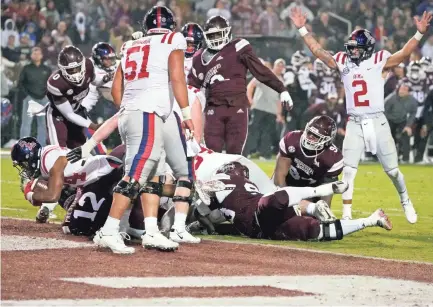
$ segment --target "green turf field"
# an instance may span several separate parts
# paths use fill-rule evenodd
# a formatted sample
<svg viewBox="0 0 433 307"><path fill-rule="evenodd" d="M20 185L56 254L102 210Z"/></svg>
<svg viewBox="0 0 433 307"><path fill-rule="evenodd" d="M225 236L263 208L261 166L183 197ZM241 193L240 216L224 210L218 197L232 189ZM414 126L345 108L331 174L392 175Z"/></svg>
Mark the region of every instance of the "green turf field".
<svg viewBox="0 0 433 307"><path fill-rule="evenodd" d="M389 232L379 228L370 228L346 237L342 241L322 242L281 242L261 240L254 240L254 242L267 243L325 250L329 251L397 259L412 260L433 262L433 166L416 166L402 165L401 169L408 185L409 193L418 213L418 223L414 225L407 223L400 205L399 200L390 181L379 165L361 165L356 180L353 210L354 218L369 216L376 208L383 208L390 217L393 223L394 229ZM1 216L28 218L33 219L38 209L30 206L19 189L19 180L17 172L12 166L10 159L1 158ZM335 196L332 207L337 217L341 215L341 196ZM273 164L269 162L257 162L260 167L270 175L273 170ZM218 239L237 240L248 241L244 238L215 236ZM60 220L63 216L62 209L56 208L55 212Z"/></svg>

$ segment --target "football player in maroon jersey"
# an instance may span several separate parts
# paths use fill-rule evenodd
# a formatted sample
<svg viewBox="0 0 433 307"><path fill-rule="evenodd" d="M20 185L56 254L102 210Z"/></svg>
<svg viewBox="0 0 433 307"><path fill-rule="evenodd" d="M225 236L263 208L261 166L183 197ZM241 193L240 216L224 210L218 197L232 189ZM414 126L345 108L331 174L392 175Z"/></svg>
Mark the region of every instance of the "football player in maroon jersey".
<svg viewBox="0 0 433 307"><path fill-rule="evenodd" d="M208 222L215 224L228 221L242 234L252 238L259 238L277 240L341 240L344 236L368 227L379 227L389 230L393 229L391 222L382 209L377 209L370 217L354 220L337 220L331 211L331 216L324 216L319 214L320 220L311 216L305 216L306 212L302 208L296 211L293 206L301 199L310 193L321 193L322 189L329 189L339 193L344 192L337 187L347 186L342 181L313 188L295 188L291 187L278 189L276 192L263 195L255 184L249 180L249 169L237 162L232 162L219 169L211 179L221 181L225 185L221 190L216 192L210 207L213 211L206 217ZM212 228L205 224L203 218L199 220L207 229Z"/></svg>
<svg viewBox="0 0 433 307"><path fill-rule="evenodd" d="M50 102L47 108L46 115L48 135L48 144L53 145L58 145L62 147L73 148L83 145L86 141L83 127L96 131L99 125L93 123L88 117L84 107L81 104L82 100L86 97L89 91L89 84L91 83L96 86L100 86L112 79L113 73L108 73L103 76L97 78L95 72L94 65L90 59L85 58L80 50L73 46L67 46L60 51L58 58L58 62L59 70L55 71L50 77L47 82L47 96Z"/></svg>
<svg viewBox="0 0 433 307"><path fill-rule="evenodd" d="M265 66L261 62L254 52L248 41L244 39L232 39L231 27L226 19L221 16L214 16L208 19L204 27L204 36L207 48L199 50L194 56L191 70L188 76L188 84L198 88L204 88L206 92L206 99L204 136L207 147L217 152L221 152L225 146L226 152L232 154L241 154L247 137L248 115L248 109L249 105L246 93L247 82L246 77L248 69L256 79L280 93L280 101L290 109L292 105L292 99L281 81Z"/></svg>
<svg viewBox="0 0 433 307"><path fill-rule="evenodd" d="M288 133L281 139L274 174L274 184L281 187L289 186L300 187L315 187L321 184L338 180L338 175L343 171L343 157L340 151L333 143L337 130L337 125L333 119L325 115L321 115L313 118L306 126L304 130L294 131ZM332 196L321 199L330 204Z"/></svg>

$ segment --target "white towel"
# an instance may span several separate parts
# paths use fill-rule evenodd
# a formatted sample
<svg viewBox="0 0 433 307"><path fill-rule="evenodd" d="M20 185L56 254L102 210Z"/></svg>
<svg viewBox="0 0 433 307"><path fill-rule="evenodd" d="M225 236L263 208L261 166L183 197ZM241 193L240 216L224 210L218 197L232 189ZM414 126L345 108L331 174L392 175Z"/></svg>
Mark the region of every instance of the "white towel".
<svg viewBox="0 0 433 307"><path fill-rule="evenodd" d="M363 119L361 122L361 126L363 133L366 152L369 152L373 154L376 154L377 150L377 145L376 136L373 119Z"/></svg>
<svg viewBox="0 0 433 307"><path fill-rule="evenodd" d="M186 141L187 151L187 157L193 157L197 155L200 151L201 150L200 146L194 138L190 140L188 140Z"/></svg>
<svg viewBox="0 0 433 307"><path fill-rule="evenodd" d="M44 105L39 104L39 103L32 100L31 99L28 103L28 111L27 109L28 116L32 117L36 115L37 116L44 116L45 114L45 108L46 108L48 104L44 106Z"/></svg>

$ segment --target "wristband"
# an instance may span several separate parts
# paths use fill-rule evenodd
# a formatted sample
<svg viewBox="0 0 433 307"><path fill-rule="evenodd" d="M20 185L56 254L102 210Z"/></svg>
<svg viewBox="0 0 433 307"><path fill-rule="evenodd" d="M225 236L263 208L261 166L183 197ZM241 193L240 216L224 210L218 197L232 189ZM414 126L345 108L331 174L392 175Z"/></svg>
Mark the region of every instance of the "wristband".
<svg viewBox="0 0 433 307"><path fill-rule="evenodd" d="M418 41L419 41L423 38L423 34L421 32L417 31L415 35L412 37L415 39Z"/></svg>
<svg viewBox="0 0 433 307"><path fill-rule="evenodd" d="M184 122L186 120L187 120L191 119L191 110L190 106L188 106L186 107L181 109L182 114Z"/></svg>
<svg viewBox="0 0 433 307"><path fill-rule="evenodd" d="M305 26L302 27L298 29L298 30L301 36L302 37L303 37L309 33Z"/></svg>

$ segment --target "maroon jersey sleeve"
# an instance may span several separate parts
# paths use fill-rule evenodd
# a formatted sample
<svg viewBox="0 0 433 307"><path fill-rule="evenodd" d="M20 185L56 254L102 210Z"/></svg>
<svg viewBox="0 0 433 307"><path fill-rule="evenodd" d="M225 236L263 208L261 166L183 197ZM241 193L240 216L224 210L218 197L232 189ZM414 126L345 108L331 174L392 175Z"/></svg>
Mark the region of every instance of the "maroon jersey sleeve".
<svg viewBox="0 0 433 307"><path fill-rule="evenodd" d="M302 131L291 131L286 134L280 141L279 146L279 152L282 157L289 158L293 159L296 149L299 145L300 139L301 134L302 136Z"/></svg>
<svg viewBox="0 0 433 307"><path fill-rule="evenodd" d="M327 148L325 154L323 158L325 160L325 164L327 168L327 173L326 171L325 177L338 177L341 173L343 169L344 166L342 153L340 151L335 145L331 145L331 146Z"/></svg>
<svg viewBox="0 0 433 307"><path fill-rule="evenodd" d="M198 74L196 68L200 65L201 57L203 50L204 49L200 49L193 57L192 66L188 74L187 79L187 84L199 89L202 87L203 80L198 79Z"/></svg>
<svg viewBox="0 0 433 307"><path fill-rule="evenodd" d="M240 59L243 64L247 67L254 77L262 83L273 89L279 93L286 91L284 84L279 80L271 70L262 64L260 60L254 52L249 42L244 39L240 39L235 45L236 50L239 54Z"/></svg>

